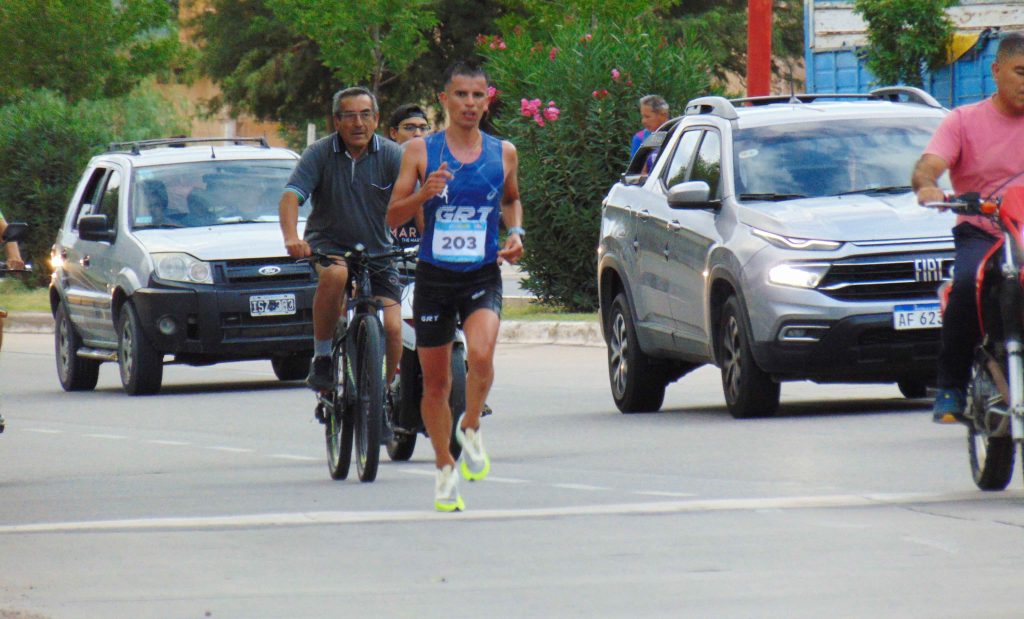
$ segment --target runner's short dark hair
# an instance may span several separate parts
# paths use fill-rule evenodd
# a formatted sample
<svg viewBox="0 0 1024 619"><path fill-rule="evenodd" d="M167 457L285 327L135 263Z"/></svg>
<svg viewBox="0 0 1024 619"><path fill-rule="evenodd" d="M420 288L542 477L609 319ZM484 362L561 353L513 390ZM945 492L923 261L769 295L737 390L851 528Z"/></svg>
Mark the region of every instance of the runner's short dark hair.
<svg viewBox="0 0 1024 619"><path fill-rule="evenodd" d="M488 77L483 68L475 64L463 61L456 61L449 66L445 71L443 84L445 88L450 84L454 77L459 76L474 77L482 77L489 83Z"/></svg>

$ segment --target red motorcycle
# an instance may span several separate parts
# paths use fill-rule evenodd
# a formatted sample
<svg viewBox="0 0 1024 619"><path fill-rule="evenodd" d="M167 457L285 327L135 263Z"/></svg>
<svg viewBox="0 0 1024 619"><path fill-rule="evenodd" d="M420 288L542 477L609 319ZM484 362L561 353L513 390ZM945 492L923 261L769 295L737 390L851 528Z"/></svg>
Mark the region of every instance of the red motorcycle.
<svg viewBox="0 0 1024 619"><path fill-rule="evenodd" d="M982 260L976 275L977 303L982 339L976 350L966 394L964 421L968 428L968 447L973 479L981 490L1004 490L1012 479L1016 447L1024 441L1024 307L1024 187L1012 187L1000 198L984 200L976 193L962 194L948 202L924 204L931 208L950 209L960 214L985 216L997 224L1002 234ZM944 311L949 289L948 281L939 291Z"/></svg>

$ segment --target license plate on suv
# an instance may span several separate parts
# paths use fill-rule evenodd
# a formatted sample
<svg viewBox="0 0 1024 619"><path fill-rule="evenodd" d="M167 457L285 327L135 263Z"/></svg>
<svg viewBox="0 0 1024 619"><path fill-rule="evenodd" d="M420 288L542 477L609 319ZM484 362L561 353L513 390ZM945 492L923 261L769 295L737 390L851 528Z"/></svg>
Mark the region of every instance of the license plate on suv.
<svg viewBox="0 0 1024 619"><path fill-rule="evenodd" d="M895 330L903 330L937 328L942 327L942 316L939 302L918 304L897 305L893 309L893 325Z"/></svg>
<svg viewBox="0 0 1024 619"><path fill-rule="evenodd" d="M261 295L254 295L249 298L250 309L250 313L252 317L287 315L292 315L296 313L296 297L292 292L287 294Z"/></svg>

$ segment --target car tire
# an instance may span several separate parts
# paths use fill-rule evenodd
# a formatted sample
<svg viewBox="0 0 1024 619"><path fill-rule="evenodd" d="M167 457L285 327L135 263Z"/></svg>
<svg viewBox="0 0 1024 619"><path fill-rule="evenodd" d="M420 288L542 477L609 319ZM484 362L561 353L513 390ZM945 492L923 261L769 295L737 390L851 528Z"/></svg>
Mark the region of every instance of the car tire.
<svg viewBox="0 0 1024 619"><path fill-rule="evenodd" d="M729 296L724 305L718 331L718 353L724 394L730 414L737 419L773 416L777 411L780 397L780 386L757 365L752 353L750 329L737 296Z"/></svg>
<svg viewBox="0 0 1024 619"><path fill-rule="evenodd" d="M609 377L612 394L616 405L622 413L657 412L661 407L668 382L663 366L642 352L639 345L634 322L626 295L620 292L613 301L607 323L607 344Z"/></svg>
<svg viewBox="0 0 1024 619"><path fill-rule="evenodd" d="M71 321L64 303L59 302L55 316L55 355L58 378L64 391L86 391L93 390L97 384L100 361L78 357L77 352L82 346L81 339L77 333Z"/></svg>
<svg viewBox="0 0 1024 619"><path fill-rule="evenodd" d="M289 381L302 380L306 378L309 371L311 356L305 355L291 355L293 356L273 357L271 360L272 367L276 377L282 381Z"/></svg>
<svg viewBox="0 0 1024 619"><path fill-rule="evenodd" d="M138 314L132 303L128 302L121 308L118 333L119 338L118 349L118 361L121 379L124 389L129 395L147 395L157 393L161 387L163 368L162 356L150 343L143 332Z"/></svg>

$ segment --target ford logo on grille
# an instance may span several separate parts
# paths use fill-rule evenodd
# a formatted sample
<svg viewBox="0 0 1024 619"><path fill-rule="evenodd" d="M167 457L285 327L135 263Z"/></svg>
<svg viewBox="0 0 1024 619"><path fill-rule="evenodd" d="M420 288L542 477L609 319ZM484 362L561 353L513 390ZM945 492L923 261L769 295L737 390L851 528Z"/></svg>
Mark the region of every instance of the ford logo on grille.
<svg viewBox="0 0 1024 619"><path fill-rule="evenodd" d="M270 276L275 275L281 272L281 268L277 266L265 266L258 269L258 272L262 275L266 276Z"/></svg>

